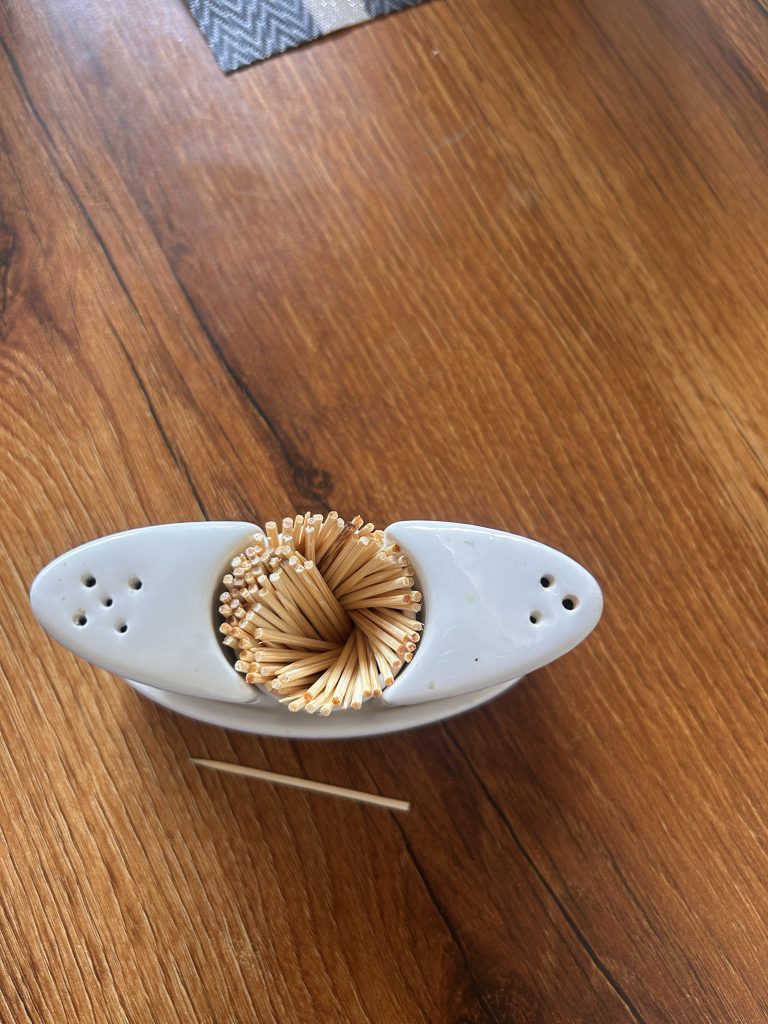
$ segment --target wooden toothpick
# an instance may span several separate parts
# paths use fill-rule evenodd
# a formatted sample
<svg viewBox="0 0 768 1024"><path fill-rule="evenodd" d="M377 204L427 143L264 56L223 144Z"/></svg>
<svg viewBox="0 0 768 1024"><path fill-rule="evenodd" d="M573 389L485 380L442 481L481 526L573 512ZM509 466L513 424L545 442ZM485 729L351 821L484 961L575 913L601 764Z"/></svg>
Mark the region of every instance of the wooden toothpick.
<svg viewBox="0 0 768 1024"><path fill-rule="evenodd" d="M407 811L411 808L409 802L319 782L275 773L239 764L192 757L191 761L198 766L218 771L257 779L279 785L287 786L386 808L395 811Z"/></svg>

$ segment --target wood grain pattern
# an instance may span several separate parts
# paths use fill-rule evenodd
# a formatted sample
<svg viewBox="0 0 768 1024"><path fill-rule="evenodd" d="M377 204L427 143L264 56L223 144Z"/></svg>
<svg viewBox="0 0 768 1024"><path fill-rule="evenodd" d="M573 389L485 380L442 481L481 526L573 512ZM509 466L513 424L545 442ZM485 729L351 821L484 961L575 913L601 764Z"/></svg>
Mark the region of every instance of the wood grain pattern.
<svg viewBox="0 0 768 1024"><path fill-rule="evenodd" d="M766 658L766 430L768 19L755 0L582 0L576 3L433 2L227 77L221 75L183 3L7 2L1 8L0 214L2 589L0 1019L4 1022L370 1022L374 1024L532 1024L536 1022L751 1022L768 1017ZM418 733L344 744L289 743L230 734L169 715L50 643L31 621L25 593L36 570L57 553L98 534L183 518L264 518L306 506L365 511L376 523L429 516L482 523L537 537L580 558L605 585L605 619L588 643L483 710ZM410 800L407 816L195 771L189 755L229 760Z"/></svg>

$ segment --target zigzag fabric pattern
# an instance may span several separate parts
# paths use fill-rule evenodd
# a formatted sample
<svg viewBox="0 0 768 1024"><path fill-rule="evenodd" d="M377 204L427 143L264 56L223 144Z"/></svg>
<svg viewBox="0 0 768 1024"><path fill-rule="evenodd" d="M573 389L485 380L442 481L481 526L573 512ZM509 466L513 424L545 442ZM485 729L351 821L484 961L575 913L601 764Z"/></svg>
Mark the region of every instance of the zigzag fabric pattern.
<svg viewBox="0 0 768 1024"><path fill-rule="evenodd" d="M364 0L370 18L375 18L390 13L396 12L423 2L423 0Z"/></svg>
<svg viewBox="0 0 768 1024"><path fill-rule="evenodd" d="M187 0L190 11L210 46L221 69L228 72L279 53L339 29L423 2L423 0Z"/></svg>
<svg viewBox="0 0 768 1024"><path fill-rule="evenodd" d="M219 65L225 71L231 71L320 36L321 32L302 0L188 0L189 8L213 51Z"/></svg>

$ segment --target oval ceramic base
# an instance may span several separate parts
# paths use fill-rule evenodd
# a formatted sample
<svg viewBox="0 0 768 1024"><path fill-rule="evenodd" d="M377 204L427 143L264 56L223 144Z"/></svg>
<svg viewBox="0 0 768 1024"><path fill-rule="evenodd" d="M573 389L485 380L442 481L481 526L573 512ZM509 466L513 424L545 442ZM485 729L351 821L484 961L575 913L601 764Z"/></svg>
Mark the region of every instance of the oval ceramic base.
<svg viewBox="0 0 768 1024"><path fill-rule="evenodd" d="M337 712L324 719L304 713L293 713L273 699L262 695L256 703L240 704L209 700L154 688L128 679L128 683L140 694L168 709L204 723L254 734L299 739L336 739L359 738L401 731L434 723L477 707L493 699L515 684L519 679L512 679L488 688L449 698L412 705L390 706L379 700L368 700L359 711Z"/></svg>

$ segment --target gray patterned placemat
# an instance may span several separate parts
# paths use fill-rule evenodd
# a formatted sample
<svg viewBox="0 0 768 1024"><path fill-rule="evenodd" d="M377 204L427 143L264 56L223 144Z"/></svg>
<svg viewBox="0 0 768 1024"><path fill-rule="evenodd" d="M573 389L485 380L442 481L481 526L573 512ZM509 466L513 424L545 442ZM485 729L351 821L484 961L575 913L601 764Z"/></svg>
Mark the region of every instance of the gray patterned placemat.
<svg viewBox="0 0 768 1024"><path fill-rule="evenodd" d="M421 3L424 0L186 0L191 12L209 44L222 71L231 71L343 28Z"/></svg>

